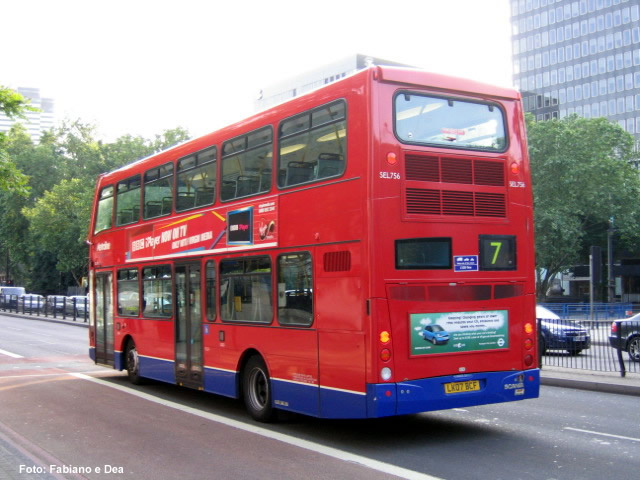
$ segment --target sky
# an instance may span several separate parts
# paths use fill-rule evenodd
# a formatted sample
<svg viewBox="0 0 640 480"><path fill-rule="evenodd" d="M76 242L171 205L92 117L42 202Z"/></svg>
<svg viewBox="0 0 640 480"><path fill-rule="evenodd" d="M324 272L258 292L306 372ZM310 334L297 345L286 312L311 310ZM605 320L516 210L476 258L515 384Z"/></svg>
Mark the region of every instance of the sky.
<svg viewBox="0 0 640 480"><path fill-rule="evenodd" d="M254 101L262 88L356 53L409 64L433 72L458 76L503 86L512 86L509 0L325 0L318 2L279 0L149 0L6 0L1 9L0 86L40 88L41 96L55 99L56 120L77 119L96 125L98 138L110 141L125 133L151 138L170 128L183 127L196 137L254 114Z"/></svg>

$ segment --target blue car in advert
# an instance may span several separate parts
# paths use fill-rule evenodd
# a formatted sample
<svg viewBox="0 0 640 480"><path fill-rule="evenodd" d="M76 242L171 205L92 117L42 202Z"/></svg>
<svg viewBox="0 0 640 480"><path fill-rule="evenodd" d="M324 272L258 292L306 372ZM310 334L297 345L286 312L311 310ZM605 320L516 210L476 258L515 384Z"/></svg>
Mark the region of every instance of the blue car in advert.
<svg viewBox="0 0 640 480"><path fill-rule="evenodd" d="M450 336L449 332L445 331L440 325L434 324L436 325L426 325L422 333L424 340L430 341L435 345L442 345L446 344L449 340Z"/></svg>

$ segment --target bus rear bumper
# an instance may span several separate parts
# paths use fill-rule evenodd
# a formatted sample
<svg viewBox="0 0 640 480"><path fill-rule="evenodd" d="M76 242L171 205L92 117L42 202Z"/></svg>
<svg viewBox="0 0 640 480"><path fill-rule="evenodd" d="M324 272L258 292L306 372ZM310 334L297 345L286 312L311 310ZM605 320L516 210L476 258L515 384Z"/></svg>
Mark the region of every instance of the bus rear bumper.
<svg viewBox="0 0 640 480"><path fill-rule="evenodd" d="M370 384L367 391L368 407L368 417L381 417L394 415L411 414L422 412L514 401L539 397L540 380L539 369L518 371L502 371L438 377L386 384Z"/></svg>

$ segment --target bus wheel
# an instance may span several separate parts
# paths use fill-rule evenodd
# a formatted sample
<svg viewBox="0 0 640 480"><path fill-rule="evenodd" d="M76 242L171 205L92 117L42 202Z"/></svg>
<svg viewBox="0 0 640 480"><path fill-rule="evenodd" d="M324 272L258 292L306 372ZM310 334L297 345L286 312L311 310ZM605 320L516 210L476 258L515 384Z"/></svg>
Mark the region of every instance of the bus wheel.
<svg viewBox="0 0 640 480"><path fill-rule="evenodd" d="M268 422L273 420L275 413L272 404L271 384L268 372L264 362L259 356L253 356L248 361L244 370L243 381L243 393L245 405L250 415L256 420L262 422Z"/></svg>
<svg viewBox="0 0 640 480"><path fill-rule="evenodd" d="M126 352L126 368L128 373L128 377L131 383L135 385L139 385L143 383L143 379L139 374L139 356L134 342L130 340L127 345Z"/></svg>

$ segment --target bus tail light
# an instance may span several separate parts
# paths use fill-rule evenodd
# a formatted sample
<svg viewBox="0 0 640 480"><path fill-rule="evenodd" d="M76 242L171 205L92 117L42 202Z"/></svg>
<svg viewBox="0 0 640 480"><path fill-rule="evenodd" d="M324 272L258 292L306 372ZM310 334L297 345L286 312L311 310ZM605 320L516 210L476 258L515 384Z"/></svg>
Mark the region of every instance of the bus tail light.
<svg viewBox="0 0 640 480"><path fill-rule="evenodd" d="M530 338L526 338L524 342L524 345L526 350L530 350L533 346L533 340Z"/></svg>
<svg viewBox="0 0 640 480"><path fill-rule="evenodd" d="M530 367L533 365L534 359L532 355L528 354L524 356L524 363L526 367Z"/></svg>
<svg viewBox="0 0 640 480"><path fill-rule="evenodd" d="M395 153L391 152L390 151L387 155L387 163L390 165L395 165L397 162L397 157Z"/></svg>
<svg viewBox="0 0 640 480"><path fill-rule="evenodd" d="M384 348L386 349L381 350L380 355L380 359L384 362L386 362L390 360L391 358L391 352L388 348Z"/></svg>

